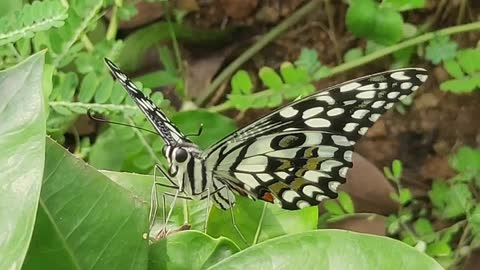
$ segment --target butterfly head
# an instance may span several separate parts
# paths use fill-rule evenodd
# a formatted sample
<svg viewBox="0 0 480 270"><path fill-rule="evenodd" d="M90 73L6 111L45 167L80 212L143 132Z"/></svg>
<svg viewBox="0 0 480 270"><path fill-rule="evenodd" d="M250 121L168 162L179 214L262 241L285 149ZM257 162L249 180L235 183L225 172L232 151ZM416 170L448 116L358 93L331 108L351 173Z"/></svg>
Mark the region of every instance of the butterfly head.
<svg viewBox="0 0 480 270"><path fill-rule="evenodd" d="M196 158L200 155L200 151L196 145L189 143L179 143L175 145L165 145L162 151L169 164L169 171L172 176L175 176L179 170L185 170L190 160Z"/></svg>

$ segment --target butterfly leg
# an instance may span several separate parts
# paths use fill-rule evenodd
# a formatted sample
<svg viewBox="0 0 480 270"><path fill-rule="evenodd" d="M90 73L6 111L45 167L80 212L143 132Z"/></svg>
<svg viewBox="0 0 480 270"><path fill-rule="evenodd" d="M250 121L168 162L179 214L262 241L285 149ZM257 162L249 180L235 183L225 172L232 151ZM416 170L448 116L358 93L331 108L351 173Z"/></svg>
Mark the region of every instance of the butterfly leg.
<svg viewBox="0 0 480 270"><path fill-rule="evenodd" d="M159 186L171 189L178 190L179 188L177 184L172 180L170 178L157 163L154 168L154 180L151 191L150 209L149 216L149 230L151 231L154 225L159 205L158 201L158 197L157 186ZM165 184L157 181L157 172L161 172L165 177L172 185ZM163 218L165 221L166 213L166 203L164 193L162 193L162 204ZM165 227L166 229L166 222Z"/></svg>
<svg viewBox="0 0 480 270"><path fill-rule="evenodd" d="M234 228L244 243L248 245L248 243L247 241L239 229L235 221L234 213L233 211L233 207L232 203L231 203L233 199L229 197L233 194L230 192L228 192L228 201L230 208L229 208L231 216L232 222L232 224ZM226 187L225 185L224 187Z"/></svg>
<svg viewBox="0 0 480 270"><path fill-rule="evenodd" d="M205 217L204 232L206 235L207 231L208 220L210 209L210 198L211 194L210 193L210 189L208 188L206 189L207 195L207 203Z"/></svg>
<svg viewBox="0 0 480 270"><path fill-rule="evenodd" d="M219 192L225 188L226 188L226 186L222 186L222 187L216 189L216 190L212 192L211 193L209 188L207 188L204 192L207 194L203 196L199 199L202 200L207 199L207 203L205 219L204 230L205 234L207 231L207 227L209 214L211 209L210 202L211 202L210 200L211 196Z"/></svg>

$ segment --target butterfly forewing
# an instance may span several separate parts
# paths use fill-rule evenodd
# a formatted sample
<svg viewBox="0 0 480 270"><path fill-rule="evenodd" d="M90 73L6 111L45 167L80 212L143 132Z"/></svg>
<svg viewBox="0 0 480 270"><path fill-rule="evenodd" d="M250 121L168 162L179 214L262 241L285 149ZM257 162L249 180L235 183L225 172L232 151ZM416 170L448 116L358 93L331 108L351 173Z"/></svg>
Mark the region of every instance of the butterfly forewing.
<svg viewBox="0 0 480 270"><path fill-rule="evenodd" d="M156 130L168 145L174 145L180 142L191 142L165 115L159 108L136 87L133 83L114 63L107 59L104 60L111 72L118 80L146 116Z"/></svg>
<svg viewBox="0 0 480 270"><path fill-rule="evenodd" d="M233 190L243 191L244 195L280 204L284 209L297 209L316 204L326 198L335 198L337 194L337 187L345 181L347 170L352 167L352 153L354 144L382 114L396 103L416 90L427 78L426 70L411 68L409 69L395 70L364 77L338 85L290 104L266 116L230 135L203 153L207 168Z"/></svg>

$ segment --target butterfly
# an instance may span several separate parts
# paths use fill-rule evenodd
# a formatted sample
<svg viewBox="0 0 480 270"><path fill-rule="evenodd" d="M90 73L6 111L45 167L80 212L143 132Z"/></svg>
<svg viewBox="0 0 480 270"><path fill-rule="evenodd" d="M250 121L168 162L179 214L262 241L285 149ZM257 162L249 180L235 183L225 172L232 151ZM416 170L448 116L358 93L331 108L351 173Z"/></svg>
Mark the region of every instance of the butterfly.
<svg viewBox="0 0 480 270"><path fill-rule="evenodd" d="M192 199L203 199L210 196L215 205L224 210L233 207L235 200L234 193L251 198L277 204L284 209L294 210L316 205L328 198L336 198L339 185L346 182L347 171L353 166L352 161L353 147L379 117L396 103L417 90L428 77L426 70L419 68L409 68L393 70L375 74L339 84L284 106L227 136L203 151L182 133L150 99L146 97L118 67L109 60L104 59L108 67L148 119L165 143L163 153L169 164L167 174L180 193Z"/></svg>

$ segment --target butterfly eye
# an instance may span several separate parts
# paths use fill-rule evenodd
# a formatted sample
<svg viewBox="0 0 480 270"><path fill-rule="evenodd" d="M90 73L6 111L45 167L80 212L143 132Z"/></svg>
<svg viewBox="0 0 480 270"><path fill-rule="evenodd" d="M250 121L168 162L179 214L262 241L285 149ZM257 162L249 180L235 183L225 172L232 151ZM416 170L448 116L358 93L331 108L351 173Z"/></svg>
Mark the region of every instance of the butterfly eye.
<svg viewBox="0 0 480 270"><path fill-rule="evenodd" d="M182 148L180 148L175 151L175 160L179 163L184 162L187 158L188 154L186 150Z"/></svg>

